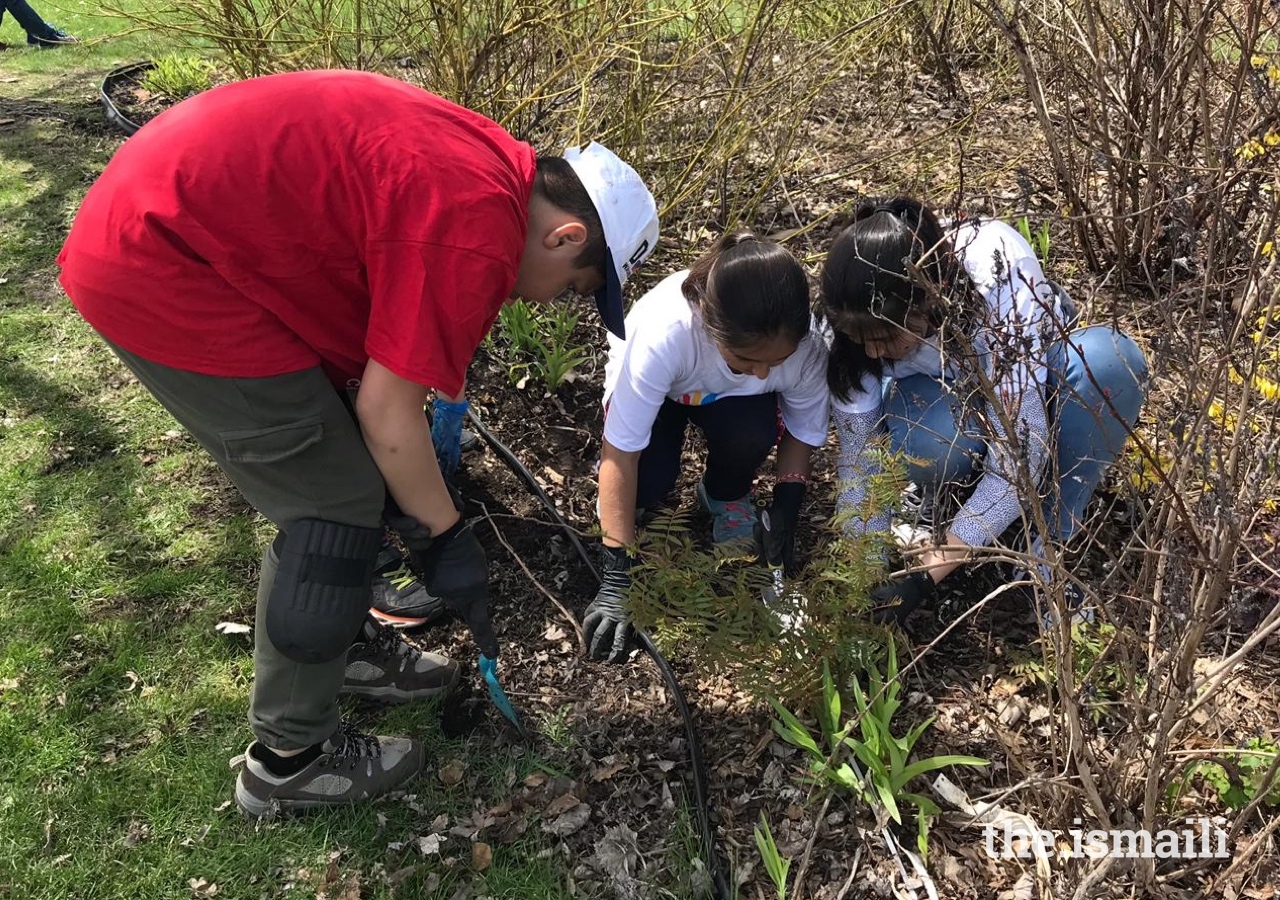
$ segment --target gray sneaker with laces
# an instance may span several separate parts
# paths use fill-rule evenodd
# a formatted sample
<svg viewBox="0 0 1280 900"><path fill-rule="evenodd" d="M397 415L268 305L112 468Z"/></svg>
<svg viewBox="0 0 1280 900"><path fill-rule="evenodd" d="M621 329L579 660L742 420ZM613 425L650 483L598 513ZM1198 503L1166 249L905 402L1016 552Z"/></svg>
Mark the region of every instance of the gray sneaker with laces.
<svg viewBox="0 0 1280 900"><path fill-rule="evenodd" d="M395 628L367 619L358 640L349 648L342 693L385 702L401 703L441 696L452 690L459 681L460 671L457 663L442 655L423 651L409 644Z"/></svg>
<svg viewBox="0 0 1280 900"><path fill-rule="evenodd" d="M378 797L404 785L420 772L424 764L424 752L421 743L411 738L364 735L345 726L322 745L320 756L292 776L275 776L255 754L258 742L251 743L244 756L235 791L236 802L244 813L255 818L267 817L280 813L345 805Z"/></svg>
<svg viewBox="0 0 1280 900"><path fill-rule="evenodd" d="M1014 568L1011 583L1025 583L1031 587L1033 600L1040 618L1042 628L1047 631L1055 630L1058 619L1058 610L1051 597L1047 594L1058 579L1051 567L1045 561L1034 565L1035 573L1025 567ZM1088 625L1096 622L1096 610L1091 606L1082 587L1068 578L1062 578L1062 587L1065 610L1072 625ZM1028 552L1036 559L1045 560L1046 554L1043 538L1036 534L1028 547Z"/></svg>

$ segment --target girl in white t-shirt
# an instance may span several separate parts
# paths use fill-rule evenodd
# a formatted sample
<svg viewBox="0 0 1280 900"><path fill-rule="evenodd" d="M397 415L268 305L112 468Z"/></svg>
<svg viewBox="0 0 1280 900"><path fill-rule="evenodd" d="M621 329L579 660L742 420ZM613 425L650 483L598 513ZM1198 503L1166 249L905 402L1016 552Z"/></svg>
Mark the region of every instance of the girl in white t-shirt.
<svg viewBox="0 0 1280 900"><path fill-rule="evenodd" d="M866 523L858 518L867 480L879 467L868 440L877 432L887 432L893 449L902 452L927 514L940 488L953 483L968 497L945 525L945 541L926 550L909 573L901 573L871 593L883 616L902 620L914 609L933 600L937 585L978 547L989 545L1024 515L1033 526L1032 504L1040 506L1048 532L1027 542L1042 589L1054 579L1045 563L1044 541L1064 542L1080 528L1086 506L1135 423L1145 396L1148 368L1135 341L1108 325L1074 328L1074 308L1063 290L1047 279L1031 247L1016 230L998 221L964 220L946 230L919 200L898 198L864 203L829 251L822 278L823 308L834 334L829 365L842 487L836 510L851 516L849 530L888 529L888 515ZM1084 597L1077 583L1066 581L1058 584L1068 607L1079 607Z"/></svg>
<svg viewBox="0 0 1280 900"><path fill-rule="evenodd" d="M611 337L605 377L606 412L599 477L599 514L604 537L604 581L583 622L591 656L625 659L629 629L624 603L632 560L624 548L634 543L637 511L660 504L676 485L687 428L691 423L704 434L707 446L706 468L698 488L699 504L713 516L713 539L718 542L751 537L756 520L751 487L758 470L774 446L778 446L776 482L765 551L771 563L788 566L794 564L793 533L809 477L813 450L824 443L828 427L825 343L812 318L808 282L801 266L784 247L749 234L726 235L688 270L671 275L641 298L626 317L624 341Z"/></svg>

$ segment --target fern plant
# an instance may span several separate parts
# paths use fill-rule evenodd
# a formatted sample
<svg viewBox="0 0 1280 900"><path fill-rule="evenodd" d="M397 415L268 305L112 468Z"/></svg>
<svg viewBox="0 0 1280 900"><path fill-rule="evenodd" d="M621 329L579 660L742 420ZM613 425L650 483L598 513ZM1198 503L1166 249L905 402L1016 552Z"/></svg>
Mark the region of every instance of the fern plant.
<svg viewBox="0 0 1280 900"><path fill-rule="evenodd" d="M637 560L628 601L633 622L651 635L666 654L690 657L702 668L727 674L759 701L773 695L789 700L812 696L820 687L821 666L825 660L837 674L853 672L879 656L886 632L869 621L869 590L884 579L888 536L881 534L846 536L839 521L822 530L799 572L778 586L774 572L758 562L754 540L705 548L703 536L692 531L690 515L676 511L661 512L642 533L634 550ZM867 517L898 503L904 478L901 463L885 454L883 472L869 479L863 513Z"/></svg>

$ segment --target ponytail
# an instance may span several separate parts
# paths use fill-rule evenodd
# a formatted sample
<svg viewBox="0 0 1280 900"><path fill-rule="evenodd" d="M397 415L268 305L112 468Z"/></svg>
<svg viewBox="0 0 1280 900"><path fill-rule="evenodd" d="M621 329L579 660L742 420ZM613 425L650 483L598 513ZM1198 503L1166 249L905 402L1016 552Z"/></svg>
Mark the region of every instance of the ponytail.
<svg viewBox="0 0 1280 900"><path fill-rule="evenodd" d="M724 235L692 265L681 289L690 307L700 315L704 327L716 345L729 348L745 348L780 336L796 344L809 332L811 319L809 282L803 268L791 253L780 245L749 232L738 232Z"/></svg>

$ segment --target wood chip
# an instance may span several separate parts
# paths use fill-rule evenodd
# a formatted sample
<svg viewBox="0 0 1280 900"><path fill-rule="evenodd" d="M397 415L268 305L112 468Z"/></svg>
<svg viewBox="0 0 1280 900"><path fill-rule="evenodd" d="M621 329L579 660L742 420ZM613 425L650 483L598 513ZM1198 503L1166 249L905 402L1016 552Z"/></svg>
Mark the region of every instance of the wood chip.
<svg viewBox="0 0 1280 900"><path fill-rule="evenodd" d="M544 810L544 815L551 818L561 815L580 804L579 798L569 792L556 798L549 803Z"/></svg>

